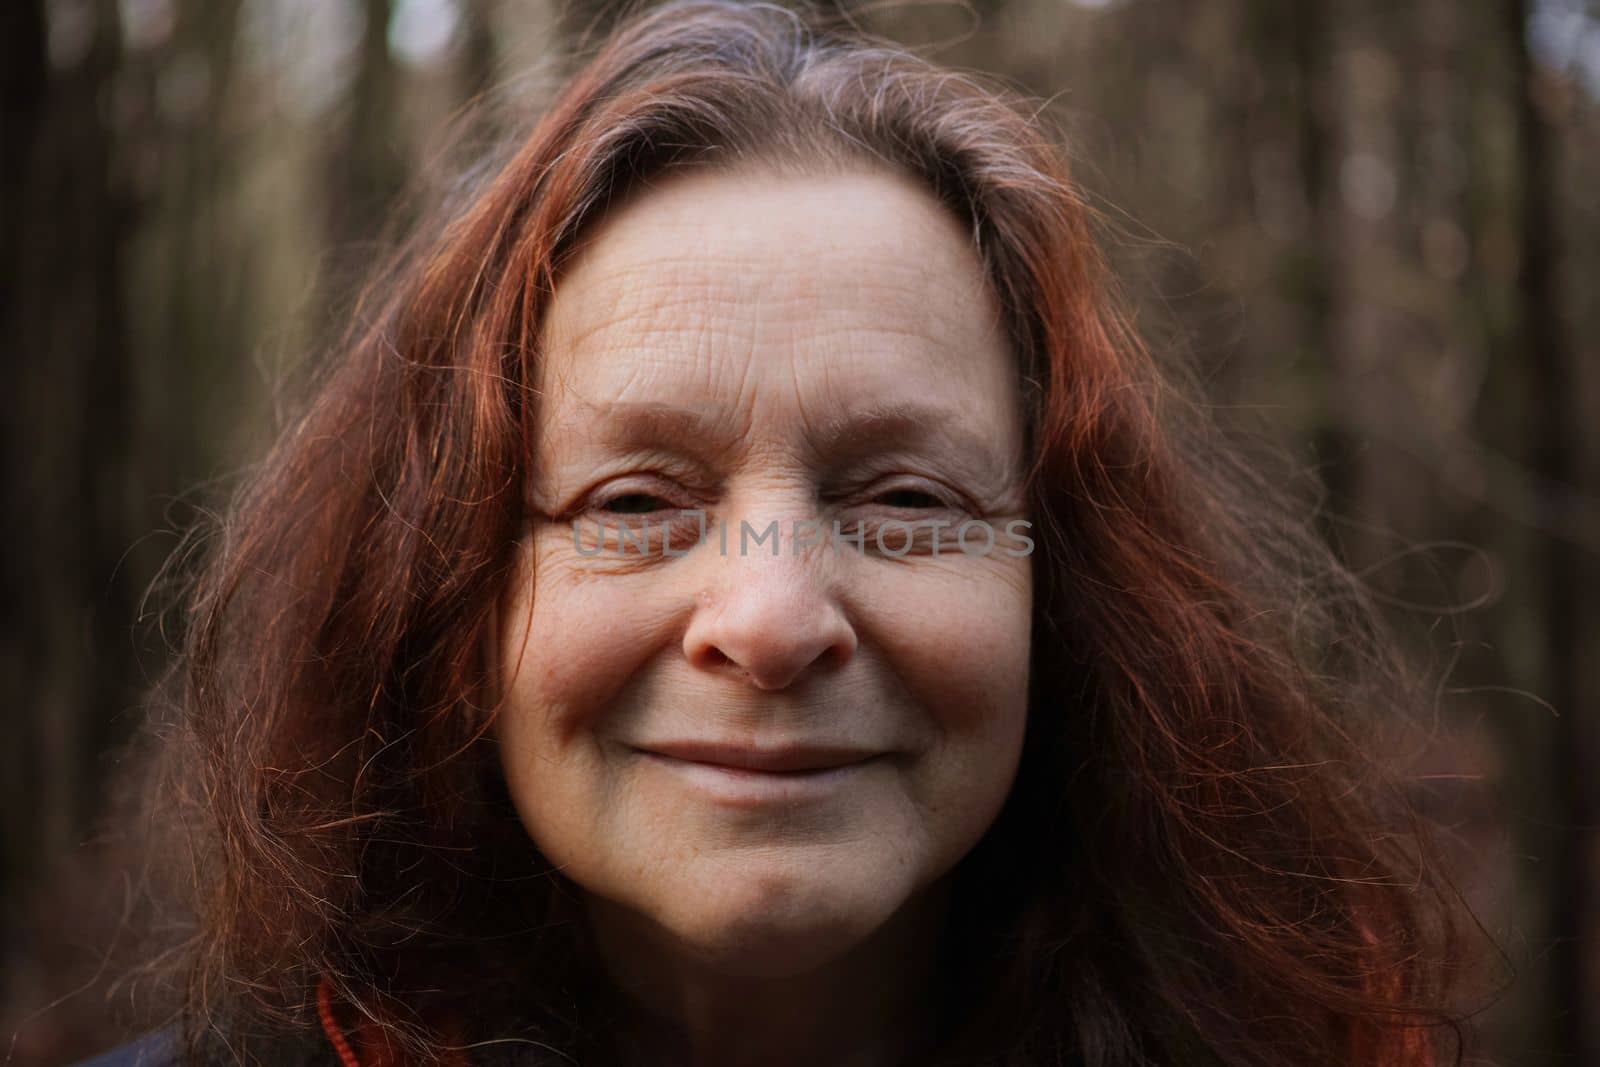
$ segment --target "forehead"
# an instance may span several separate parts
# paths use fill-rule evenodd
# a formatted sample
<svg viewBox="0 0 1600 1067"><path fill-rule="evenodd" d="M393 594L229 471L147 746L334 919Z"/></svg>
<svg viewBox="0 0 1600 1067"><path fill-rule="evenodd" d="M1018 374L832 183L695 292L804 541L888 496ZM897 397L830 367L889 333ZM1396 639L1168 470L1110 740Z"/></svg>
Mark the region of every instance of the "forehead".
<svg viewBox="0 0 1600 1067"><path fill-rule="evenodd" d="M884 171L805 176L726 171L699 171L676 175L637 196L595 228L556 288L541 328L540 386L548 410L628 400L755 403L767 385L779 384L794 399L838 406L871 397L884 401L935 386L975 401L1010 394L1015 373L991 290L966 230L954 215L913 180Z"/></svg>

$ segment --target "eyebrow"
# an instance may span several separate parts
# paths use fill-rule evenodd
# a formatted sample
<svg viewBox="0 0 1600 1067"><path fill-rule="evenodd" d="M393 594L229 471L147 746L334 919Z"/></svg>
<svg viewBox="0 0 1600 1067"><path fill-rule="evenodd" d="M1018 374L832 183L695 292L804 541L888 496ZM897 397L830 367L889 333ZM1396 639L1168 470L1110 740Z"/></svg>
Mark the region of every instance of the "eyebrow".
<svg viewBox="0 0 1600 1067"><path fill-rule="evenodd" d="M836 462L854 454L873 451L907 450L933 444L976 464L969 474L1000 479L1011 466L989 441L961 425L963 412L947 407L911 402L874 405L823 418L819 426L818 439L809 443L819 460ZM637 401L607 405L595 413L603 420L597 431L599 439L608 446L624 449L665 447L682 450L688 441L690 451L702 456L728 452L738 440L741 430L698 409L656 401Z"/></svg>

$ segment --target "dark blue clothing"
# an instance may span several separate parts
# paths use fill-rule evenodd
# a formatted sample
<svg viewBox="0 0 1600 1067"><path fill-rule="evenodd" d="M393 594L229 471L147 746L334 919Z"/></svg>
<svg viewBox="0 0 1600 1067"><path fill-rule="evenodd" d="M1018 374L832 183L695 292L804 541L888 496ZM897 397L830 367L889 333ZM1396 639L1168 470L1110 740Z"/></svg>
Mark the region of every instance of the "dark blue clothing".
<svg viewBox="0 0 1600 1067"><path fill-rule="evenodd" d="M249 1061L277 1067L340 1067L338 1058L319 1026L314 1032L276 1034L270 1038L258 1034L250 1043ZM75 1064L71 1067L183 1067L180 1051L180 1024L172 1025L145 1033L132 1041ZM214 1031L208 1031L202 1038L202 1047L197 1050L198 1063L220 1067L236 1067L241 1062L236 1042L228 1040Z"/></svg>
<svg viewBox="0 0 1600 1067"><path fill-rule="evenodd" d="M143 1035L133 1041L78 1063L73 1067L175 1067L178 1063L175 1038L171 1030L157 1030Z"/></svg>

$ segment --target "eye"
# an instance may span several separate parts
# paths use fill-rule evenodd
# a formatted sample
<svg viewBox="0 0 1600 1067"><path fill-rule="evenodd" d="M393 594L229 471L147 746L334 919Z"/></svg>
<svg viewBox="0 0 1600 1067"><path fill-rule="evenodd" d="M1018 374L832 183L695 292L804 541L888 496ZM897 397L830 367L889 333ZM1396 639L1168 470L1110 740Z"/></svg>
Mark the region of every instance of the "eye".
<svg viewBox="0 0 1600 1067"><path fill-rule="evenodd" d="M647 514L657 511L670 509L674 506L659 495L639 490L630 490L612 496L599 499L596 504L596 509L617 514Z"/></svg>
<svg viewBox="0 0 1600 1067"><path fill-rule="evenodd" d="M873 498L876 502L884 504L890 507L913 510L942 509L950 507L949 503L940 497L929 491L914 487L895 487L882 492Z"/></svg>

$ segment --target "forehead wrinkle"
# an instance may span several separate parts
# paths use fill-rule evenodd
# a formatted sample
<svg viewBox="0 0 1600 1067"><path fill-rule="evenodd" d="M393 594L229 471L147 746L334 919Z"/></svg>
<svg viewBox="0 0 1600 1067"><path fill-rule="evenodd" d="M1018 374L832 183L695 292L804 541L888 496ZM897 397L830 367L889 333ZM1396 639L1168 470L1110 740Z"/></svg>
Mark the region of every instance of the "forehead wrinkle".
<svg viewBox="0 0 1600 1067"><path fill-rule="evenodd" d="M863 271L858 248L850 258L854 283L828 288L826 271L774 274L771 255L732 256L722 267L678 254L663 259L646 254L616 267L604 259L589 262L590 270L577 272L567 283L582 292L577 308L557 297L562 309L550 345L571 354L590 347L616 348L634 344L692 348L699 354L721 342L760 347L762 319L787 325L804 320L810 340L819 341L834 333L887 335L951 351L990 339L997 324L983 277L964 263L975 287L932 286L939 273L936 264L911 261L904 257L873 256L872 269ZM984 320L981 335L973 337L974 311ZM768 303L785 308L776 315L766 315Z"/></svg>
<svg viewBox="0 0 1600 1067"><path fill-rule="evenodd" d="M737 314L718 315L715 310L719 305L738 306L736 296L720 291L731 287L718 285L688 286L676 281L660 281L659 271L640 271L651 279L653 284L623 290L606 284L584 286L576 311L558 298L555 304L567 313L552 317L545 350L575 357L588 348L604 351L624 350L636 343L678 337L702 339L714 329L726 331L731 324L740 324Z"/></svg>
<svg viewBox="0 0 1600 1067"><path fill-rule="evenodd" d="M877 329L909 335L921 341L953 331L970 333L974 315L988 321L994 312L983 275L969 262L960 265L974 285L956 288L937 285L940 264L914 261L906 257L873 254L864 262L859 247L824 250L818 260L842 259L844 270L829 270L827 262L813 262L811 271L792 272L787 264L776 263L772 249L750 249L746 254L718 257L638 254L627 263L614 265L606 259L592 261L567 284L584 292L578 317L568 313L563 319L579 318L559 340L565 348L582 348L593 336L623 327L629 332L652 334L753 327L742 313L748 306L789 306L777 320L803 316L813 323L828 322L847 328L863 317ZM850 277L850 284L827 284L830 276ZM987 334L995 323L985 321ZM716 314L724 306L731 314Z"/></svg>
<svg viewBox="0 0 1600 1067"><path fill-rule="evenodd" d="M799 445L815 459L838 461L869 450L939 448L989 481L998 482L1013 465L982 429L968 429L972 414L948 402L872 401L872 393L888 382L873 368L872 352L886 340L903 350L907 339L929 358L927 373L937 375L936 365L959 358L955 350L920 331L912 333L880 326L839 330L830 345L827 331L787 366L785 389L806 432ZM755 426L769 406L760 400L753 351L744 358L715 358L712 338L698 334L696 352L646 354L621 366L625 377L602 388L606 375L585 381L580 392L568 381L557 423L549 424L550 434L560 437L575 433L603 446L621 449L694 445L684 451L725 454L737 444L751 445ZM808 388L805 368L810 356L822 372L814 386ZM865 373L851 373L850 363L866 364ZM827 350L835 346L844 359L828 358Z"/></svg>
<svg viewBox="0 0 1600 1067"><path fill-rule="evenodd" d="M925 363L930 378L979 354L973 347L992 348L999 316L985 273L959 230L946 227L959 243L937 240L932 252L908 232L923 225L886 227L884 218L852 216L844 230L806 223L807 264L799 269L785 258L785 244L763 230L720 227L696 202L658 199L656 213L620 231L628 243L592 242L554 299L562 308L552 333L552 361L562 371L567 399L579 399L570 387L577 384L592 398L656 400L715 397L719 411L729 402L746 422L763 417L756 359L771 344L788 355L791 402L807 426L831 404L847 407L904 377L894 367ZM802 392L803 363L820 356L822 393ZM875 431L854 433L863 448L894 439L890 427L881 419ZM690 423L656 427L658 437L701 432ZM997 468L990 448L957 448ZM918 213L932 218L931 205L918 201ZM592 402L576 428L594 419Z"/></svg>

